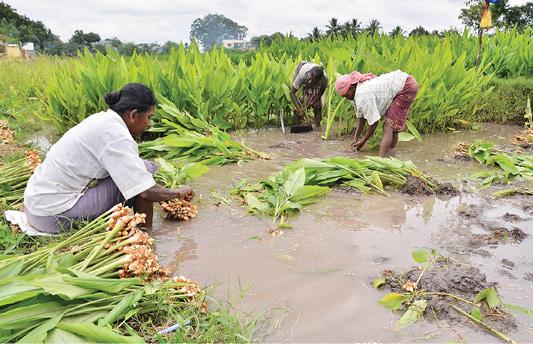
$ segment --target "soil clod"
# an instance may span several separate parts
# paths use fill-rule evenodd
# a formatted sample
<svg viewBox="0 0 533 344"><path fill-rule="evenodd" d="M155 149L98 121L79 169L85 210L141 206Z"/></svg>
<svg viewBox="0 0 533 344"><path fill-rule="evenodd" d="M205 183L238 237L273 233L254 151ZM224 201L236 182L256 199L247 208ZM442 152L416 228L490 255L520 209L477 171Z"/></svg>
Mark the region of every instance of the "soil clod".
<svg viewBox="0 0 533 344"><path fill-rule="evenodd" d="M506 268L511 268L511 269L515 266L514 262L513 262L509 260L504 258L501 262L503 266L508 267Z"/></svg>
<svg viewBox="0 0 533 344"><path fill-rule="evenodd" d="M504 214L502 218L506 221L509 222L516 222L525 221L524 219L515 214L512 214L508 212Z"/></svg>
<svg viewBox="0 0 533 344"><path fill-rule="evenodd" d="M470 240L470 245L474 247L479 247L485 245L512 244L518 244L522 242L528 235L519 228L514 228L511 230L501 227L493 227L488 229L489 233L485 234L473 234Z"/></svg>
<svg viewBox="0 0 533 344"><path fill-rule="evenodd" d="M440 183L437 188L435 192L437 195L446 196L456 196L460 194L460 191L456 188L450 183Z"/></svg>
<svg viewBox="0 0 533 344"><path fill-rule="evenodd" d="M402 193L414 196L427 195L431 195L435 193L428 184L424 181L414 176L409 176L405 184L401 190Z"/></svg>

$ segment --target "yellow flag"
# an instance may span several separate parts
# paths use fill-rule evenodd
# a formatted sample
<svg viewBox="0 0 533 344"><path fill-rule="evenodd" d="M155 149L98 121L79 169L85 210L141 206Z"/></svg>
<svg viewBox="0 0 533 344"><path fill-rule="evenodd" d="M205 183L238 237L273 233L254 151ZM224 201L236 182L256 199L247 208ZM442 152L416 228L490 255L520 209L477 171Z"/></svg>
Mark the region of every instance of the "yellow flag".
<svg viewBox="0 0 533 344"><path fill-rule="evenodd" d="M492 23L491 12L489 8L488 8L483 11L480 23L480 27L483 29L487 29L492 27Z"/></svg>

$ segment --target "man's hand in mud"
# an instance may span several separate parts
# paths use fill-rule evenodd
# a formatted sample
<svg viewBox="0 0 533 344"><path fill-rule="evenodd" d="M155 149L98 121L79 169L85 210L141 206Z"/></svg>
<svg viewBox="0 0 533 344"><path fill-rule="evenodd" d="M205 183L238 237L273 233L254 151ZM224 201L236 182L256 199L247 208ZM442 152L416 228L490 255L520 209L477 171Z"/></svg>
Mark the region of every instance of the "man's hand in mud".
<svg viewBox="0 0 533 344"><path fill-rule="evenodd" d="M355 151L359 151L365 144L365 141L361 140L357 140L359 141L353 141L352 144L352 149L357 150Z"/></svg>

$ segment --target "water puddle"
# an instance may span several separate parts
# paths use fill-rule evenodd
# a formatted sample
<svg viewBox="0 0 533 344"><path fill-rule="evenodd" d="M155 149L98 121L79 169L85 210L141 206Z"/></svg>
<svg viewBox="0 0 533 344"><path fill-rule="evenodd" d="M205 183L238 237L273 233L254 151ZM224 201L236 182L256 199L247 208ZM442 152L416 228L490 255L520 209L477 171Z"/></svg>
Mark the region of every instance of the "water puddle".
<svg viewBox="0 0 533 344"><path fill-rule="evenodd" d="M232 204L216 206L211 191L227 192L241 177L254 181L267 176L293 161L303 157L323 157L339 155L364 157L365 152L357 153L348 152L350 139L322 142L319 133L283 135L278 129L247 133L242 138L250 147L270 153L274 159L213 168L192 184L200 198L199 217L186 223L157 220L152 233L156 240L158 255L178 275L186 275L206 285L218 282L224 284L215 290L215 296L225 298L228 292L234 296L250 285L248 293L236 307L246 312L282 309L282 320L263 340L278 342L414 342L445 342L465 338L470 342L498 342L495 338L471 326L451 327L426 320L400 331L392 327L399 317L376 303L386 292L373 289L369 282L385 269L406 270L415 265L411 258L411 250L418 248L434 248L442 254L479 268L489 281L498 282L498 289L505 302L533 309L533 218L531 198L492 199L487 192L477 191L473 182L464 183L459 180L480 169L476 163L460 162L453 160L453 146L459 142L471 142L481 137L496 142L506 142L521 128L488 124L481 131L426 136L423 143L413 142L399 143L395 157L411 160L420 168L442 180L448 180L463 191L459 196L448 198L430 196L416 197L393 193L388 197L376 195L363 196L334 189L318 203L308 207L290 221L295 228L273 238L266 231L270 220L248 215L235 199ZM513 242L487 243L477 247L470 242L474 235L490 233L492 227L520 230L529 235L519 243ZM533 337L533 322L525 316L517 316L518 330L509 334L513 339L528 343Z"/></svg>

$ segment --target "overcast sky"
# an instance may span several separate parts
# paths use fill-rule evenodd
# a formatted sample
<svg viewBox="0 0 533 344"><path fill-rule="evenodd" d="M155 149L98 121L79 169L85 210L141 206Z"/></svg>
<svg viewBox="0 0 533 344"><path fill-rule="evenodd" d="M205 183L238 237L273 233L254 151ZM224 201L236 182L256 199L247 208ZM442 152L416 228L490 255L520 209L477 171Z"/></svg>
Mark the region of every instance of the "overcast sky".
<svg viewBox="0 0 533 344"><path fill-rule="evenodd" d="M356 17L366 25L372 19L378 19L385 31L389 31L398 24L407 32L420 25L431 31L435 29L441 30L454 26L460 28L461 24L457 18L464 1L460 0L270 0L134 0L127 1L119 0L109 1L103 0L2 0L17 10L18 14L23 14L34 20L40 20L63 40L68 40L76 29L98 33L103 39L115 36L124 41L145 42L188 41L191 23L197 18L212 13L220 13L249 28L248 38L257 35L277 32L290 33L302 38L316 26L323 30L330 18L336 17L341 23ZM527 1L511 0L511 5L520 5Z"/></svg>

